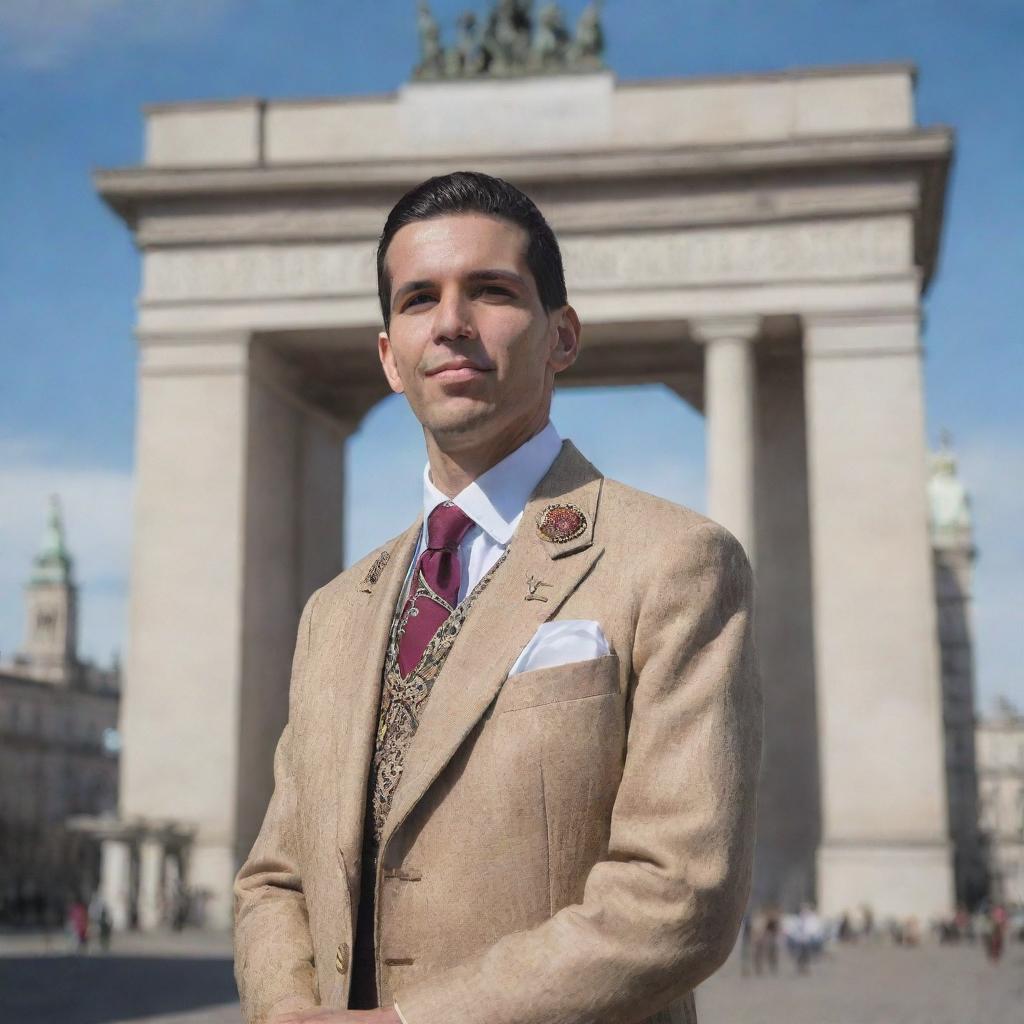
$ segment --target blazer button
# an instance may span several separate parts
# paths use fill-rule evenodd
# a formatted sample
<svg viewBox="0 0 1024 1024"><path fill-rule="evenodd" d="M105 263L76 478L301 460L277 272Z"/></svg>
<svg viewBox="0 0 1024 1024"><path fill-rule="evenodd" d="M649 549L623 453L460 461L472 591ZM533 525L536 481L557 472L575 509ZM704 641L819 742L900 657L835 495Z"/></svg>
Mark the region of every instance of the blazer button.
<svg viewBox="0 0 1024 1024"><path fill-rule="evenodd" d="M342 943L337 947L336 964L336 968L339 974L345 974L348 968L349 958L349 948L347 943Z"/></svg>

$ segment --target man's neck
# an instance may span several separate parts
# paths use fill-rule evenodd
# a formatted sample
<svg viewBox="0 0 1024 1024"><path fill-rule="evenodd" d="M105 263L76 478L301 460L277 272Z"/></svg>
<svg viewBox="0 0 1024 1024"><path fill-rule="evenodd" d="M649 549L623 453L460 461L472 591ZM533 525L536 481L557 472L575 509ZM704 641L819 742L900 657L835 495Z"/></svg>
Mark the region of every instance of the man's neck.
<svg viewBox="0 0 1024 1024"><path fill-rule="evenodd" d="M435 487L449 498L455 497L471 483L543 430L548 421L548 412L539 421L533 420L523 424L518 429L503 435L491 444L465 450L445 451L433 436L425 431L425 437L431 480Z"/></svg>

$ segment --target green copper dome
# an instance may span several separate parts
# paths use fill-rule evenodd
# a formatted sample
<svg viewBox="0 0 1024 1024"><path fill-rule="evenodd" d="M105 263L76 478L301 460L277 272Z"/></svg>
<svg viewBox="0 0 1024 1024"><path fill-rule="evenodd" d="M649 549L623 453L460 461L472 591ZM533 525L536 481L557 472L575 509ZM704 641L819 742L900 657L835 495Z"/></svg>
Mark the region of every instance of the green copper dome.
<svg viewBox="0 0 1024 1024"><path fill-rule="evenodd" d="M55 495L50 498L50 511L40 550L33 560L33 569L30 585L39 584L70 584L72 575L73 562L65 543L64 530L59 500Z"/></svg>

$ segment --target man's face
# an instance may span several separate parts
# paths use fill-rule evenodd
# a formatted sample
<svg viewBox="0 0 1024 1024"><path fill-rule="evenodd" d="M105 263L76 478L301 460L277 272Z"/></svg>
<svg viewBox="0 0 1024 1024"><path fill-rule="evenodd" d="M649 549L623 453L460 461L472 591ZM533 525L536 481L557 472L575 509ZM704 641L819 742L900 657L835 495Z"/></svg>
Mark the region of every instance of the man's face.
<svg viewBox="0 0 1024 1024"><path fill-rule="evenodd" d="M392 284L390 328L379 335L379 355L391 389L405 394L418 420L448 451L485 444L509 432L526 438L546 423L555 373L574 362L578 348L579 321L571 307L545 312L525 258L528 236L522 228L504 219L477 214L458 214L409 223L396 233L385 256Z"/></svg>

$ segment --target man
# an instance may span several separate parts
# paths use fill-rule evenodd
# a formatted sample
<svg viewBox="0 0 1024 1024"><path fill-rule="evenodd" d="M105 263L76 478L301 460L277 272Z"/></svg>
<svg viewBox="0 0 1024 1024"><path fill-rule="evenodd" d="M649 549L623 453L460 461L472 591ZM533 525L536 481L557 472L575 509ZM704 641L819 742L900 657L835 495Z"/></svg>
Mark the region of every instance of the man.
<svg viewBox="0 0 1024 1024"><path fill-rule="evenodd" d="M262 829L236 880L236 977L248 1021L416 1024L618 1024L695 1021L692 990L724 961L735 939L749 889L761 731L760 685L752 639L752 577L741 546L725 529L697 513L604 478L548 421L554 378L578 357L581 323L567 299L558 242L532 201L510 184L484 175L464 172L429 179L402 198L387 218L377 254L383 325L377 344L385 376L422 423L428 458L422 518L312 595L301 616L291 678L289 717L275 756L275 789Z"/></svg>

